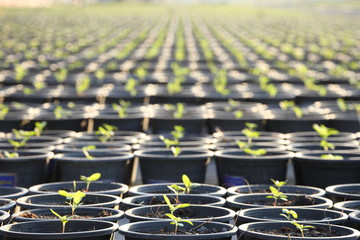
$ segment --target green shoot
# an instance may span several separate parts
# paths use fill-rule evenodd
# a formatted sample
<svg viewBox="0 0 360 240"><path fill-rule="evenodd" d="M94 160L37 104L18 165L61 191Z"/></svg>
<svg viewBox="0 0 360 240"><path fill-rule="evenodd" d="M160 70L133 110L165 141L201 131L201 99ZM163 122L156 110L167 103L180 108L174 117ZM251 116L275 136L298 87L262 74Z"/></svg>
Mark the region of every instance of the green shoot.
<svg viewBox="0 0 360 240"><path fill-rule="evenodd" d="M344 158L343 156L339 155L327 154L323 154L325 155L321 155L321 158L327 160L343 160Z"/></svg>
<svg viewBox="0 0 360 240"><path fill-rule="evenodd" d="M247 143L243 141L239 140L236 140L235 142L239 148L243 150L244 149L249 147Z"/></svg>
<svg viewBox="0 0 360 240"><path fill-rule="evenodd" d="M61 83L65 81L68 73L68 70L66 68L62 68L60 69L56 72L54 72L54 76L58 83Z"/></svg>
<svg viewBox="0 0 360 240"><path fill-rule="evenodd" d="M264 149L258 149L254 150L249 148L244 148L243 151L248 154L254 156L261 156L266 154L268 152Z"/></svg>
<svg viewBox="0 0 360 240"><path fill-rule="evenodd" d="M86 192L90 191L89 190L90 184L95 181L99 180L101 176L101 173L95 173L90 176L88 177L82 175L81 177L80 175L80 178L81 180L86 182L87 186L86 184Z"/></svg>
<svg viewBox="0 0 360 240"><path fill-rule="evenodd" d="M277 206L278 201L280 200L287 201L287 196L285 195L277 189L275 187L271 186L269 188L271 192L272 195L266 196L266 198L270 198L274 199L273 206Z"/></svg>
<svg viewBox="0 0 360 240"><path fill-rule="evenodd" d="M174 112L174 118L175 118L179 119L183 117L184 112L185 108L185 104L181 103L177 103L176 106L176 112Z"/></svg>
<svg viewBox="0 0 360 240"><path fill-rule="evenodd" d="M91 82L91 80L89 76L84 76L80 78L76 81L76 91L78 95L82 95L90 86Z"/></svg>
<svg viewBox="0 0 360 240"><path fill-rule="evenodd" d="M191 205L187 203L175 205L171 204L170 199L164 194L163 193L163 197L166 203L169 208L170 213L173 214L174 214L174 213L177 209L189 207Z"/></svg>
<svg viewBox="0 0 360 240"><path fill-rule="evenodd" d="M69 220L71 217L70 215L70 217L66 215L62 216L60 215L56 212L54 210L50 209L50 210L55 216L59 218L62 224L62 233L65 233L65 229L66 225L69 221Z"/></svg>
<svg viewBox="0 0 360 240"><path fill-rule="evenodd" d="M138 81L132 78L129 78L126 83L125 87L125 91L129 92L131 96L135 96L137 93L136 86L138 85Z"/></svg>
<svg viewBox="0 0 360 240"><path fill-rule="evenodd" d="M178 184L173 184L169 186L167 186L170 190L174 192L176 196L176 203L179 203L179 199L178 195L184 192L185 192L185 188L177 185Z"/></svg>
<svg viewBox="0 0 360 240"><path fill-rule="evenodd" d="M172 146L170 148L174 156L177 157L179 156L181 152L181 148L180 147L176 147Z"/></svg>
<svg viewBox="0 0 360 240"><path fill-rule="evenodd" d="M6 159L6 158L8 159L15 158L19 157L19 154L15 152L13 153L7 152L9 151L5 151L2 153L0 153L0 158L2 159Z"/></svg>
<svg viewBox="0 0 360 240"><path fill-rule="evenodd" d="M236 119L241 119L242 118L244 114L243 111L239 110L237 110L233 112L233 116L234 115Z"/></svg>
<svg viewBox="0 0 360 240"><path fill-rule="evenodd" d="M8 142L13 146L14 150L15 151L16 151L20 148L25 146L29 138L25 138L20 141L16 141L11 139L8 139Z"/></svg>
<svg viewBox="0 0 360 240"><path fill-rule="evenodd" d="M298 218L298 214L293 210L283 209L282 210L283 213L279 215L285 217L287 220L292 221L297 219Z"/></svg>
<svg viewBox="0 0 360 240"><path fill-rule="evenodd" d="M258 138L260 136L260 132L255 131L256 127L257 129L257 124L253 123L246 122L245 124L246 128L242 130L242 132L247 138L248 145L251 145L254 138Z"/></svg>
<svg viewBox="0 0 360 240"><path fill-rule="evenodd" d="M329 128L324 125L313 124L313 128L318 134L322 139L329 139L327 138L332 135L336 135L340 132L338 130L331 128Z"/></svg>
<svg viewBox="0 0 360 240"><path fill-rule="evenodd" d="M185 174L182 175L182 180L185 186L185 193L188 194L190 193L192 189L199 186L199 184L192 183L189 177Z"/></svg>
<svg viewBox="0 0 360 240"><path fill-rule="evenodd" d="M76 214L75 213L76 208L80 205L81 205L82 198L86 196L86 195L84 192L80 191L78 191L74 193L70 193L64 190L60 190L58 191L59 195L66 197L69 201L70 202L66 202L67 204L71 206L72 210L72 215Z"/></svg>
<svg viewBox="0 0 360 240"><path fill-rule="evenodd" d="M72 111L64 109L62 106L58 105L59 106L56 106L53 112L54 115L56 119L64 119L71 116L72 115Z"/></svg>
<svg viewBox="0 0 360 240"><path fill-rule="evenodd" d="M127 113L128 107L131 106L131 102L129 102L121 100L120 103L120 104L113 103L112 106L113 110L117 111L118 112L118 116L121 118L125 118L128 114Z"/></svg>
<svg viewBox="0 0 360 240"><path fill-rule="evenodd" d="M171 131L171 135L172 135L174 139L180 139L184 137L184 134L185 128L180 125L176 125L175 124L174 129L175 130Z"/></svg>
<svg viewBox="0 0 360 240"><path fill-rule="evenodd" d="M82 151L87 159L93 159L93 155L92 157L88 151L91 150L95 150L96 148L96 146L94 145L90 145L82 147Z"/></svg>
<svg viewBox="0 0 360 240"><path fill-rule="evenodd" d="M306 225L300 224L296 222L292 222L292 223L301 233L302 237L304 237L304 232L309 229L311 228L315 228L315 227L310 225Z"/></svg>
<svg viewBox="0 0 360 240"><path fill-rule="evenodd" d="M4 120L5 116L8 114L9 110L8 106L4 105L5 104L0 104L0 120Z"/></svg>
<svg viewBox="0 0 360 240"><path fill-rule="evenodd" d="M347 111L348 108L346 103L344 99L342 98L338 98L337 100L337 104L340 110L343 112Z"/></svg>
<svg viewBox="0 0 360 240"><path fill-rule="evenodd" d="M101 81L104 80L105 76L105 72L104 69L98 69L95 73L95 77L99 80Z"/></svg>
<svg viewBox="0 0 360 240"><path fill-rule="evenodd" d="M43 122L35 122L35 125L34 132L36 136L40 136L42 133L47 124L47 122L45 121L41 121Z"/></svg>
<svg viewBox="0 0 360 240"><path fill-rule="evenodd" d="M276 186L278 191L280 191L280 188L285 185L286 185L287 181L280 181L271 179L271 180L275 186Z"/></svg>
<svg viewBox="0 0 360 240"><path fill-rule="evenodd" d="M181 227L185 226L181 223L187 223L191 225L193 225L193 223L191 221L182 219L179 217L177 217L172 214L167 213L167 214L164 215L166 216L172 220L173 221L169 223L172 225L176 225L175 226L174 234L177 234L178 228L179 227Z"/></svg>
<svg viewBox="0 0 360 240"><path fill-rule="evenodd" d="M97 135L99 135L99 140L104 143L109 141L115 134L115 130L117 130L117 128L118 127L107 124L103 124L103 125L98 127L98 130L94 133Z"/></svg>

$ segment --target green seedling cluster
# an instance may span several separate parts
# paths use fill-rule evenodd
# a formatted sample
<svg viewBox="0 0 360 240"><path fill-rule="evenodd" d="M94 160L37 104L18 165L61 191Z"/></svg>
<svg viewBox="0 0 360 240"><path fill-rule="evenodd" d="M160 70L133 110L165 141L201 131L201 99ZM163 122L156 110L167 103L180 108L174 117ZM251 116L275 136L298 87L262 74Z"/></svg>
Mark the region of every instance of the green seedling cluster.
<svg viewBox="0 0 360 240"><path fill-rule="evenodd" d="M102 126L99 126L95 134L99 136L99 140L104 143L108 142L109 141L115 136L115 131L118 129L116 128L118 127L107 124L102 124Z"/></svg>
<svg viewBox="0 0 360 240"><path fill-rule="evenodd" d="M304 234L305 231L316 227L309 225L304 225L297 222L298 216L298 215L294 210L282 209L282 214L279 215L284 217L294 225L300 232L302 237L305 237Z"/></svg>

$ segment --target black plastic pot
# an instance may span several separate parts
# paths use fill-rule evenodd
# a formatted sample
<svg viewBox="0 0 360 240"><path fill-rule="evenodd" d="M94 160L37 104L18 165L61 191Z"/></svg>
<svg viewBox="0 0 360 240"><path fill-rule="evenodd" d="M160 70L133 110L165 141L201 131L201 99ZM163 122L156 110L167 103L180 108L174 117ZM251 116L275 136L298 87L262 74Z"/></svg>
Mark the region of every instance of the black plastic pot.
<svg viewBox="0 0 360 240"><path fill-rule="evenodd" d="M96 220L70 220L66 225L66 229L71 229L71 232L60 233L62 226L60 220L54 220L50 221L34 221L28 222L18 223L2 226L0 229L0 234L4 234L4 239L11 240L20 240L27 239L31 240L46 239L68 239L91 240L108 240L112 239L112 235L114 231L118 228L118 224L110 222Z"/></svg>
<svg viewBox="0 0 360 240"><path fill-rule="evenodd" d="M120 130L129 131L137 131L142 132L144 129L143 125L144 119L144 114L140 113L134 114L136 113L129 113L126 117L122 118L121 118L116 114L118 113L112 114L106 114L100 113L100 114L96 116L93 118L94 124L94 129L96 129L100 126L104 124L107 124L115 126Z"/></svg>
<svg viewBox="0 0 360 240"><path fill-rule="evenodd" d="M261 193L257 194L253 194L241 195L234 195L226 198L227 206L233 209L238 210L250 208L265 207L263 208L275 207L271 204L269 205L265 205L265 201L270 202L268 201L272 201L266 197L272 194L263 194ZM288 200L290 201L300 199L300 203L293 206L292 205L288 206L287 205L283 206L278 204L276 207L280 208L297 208L301 207L310 208L317 208L324 209L332 207L333 202L327 198L315 196L308 196L301 194L286 194ZM284 201L279 200L278 203L282 203Z"/></svg>
<svg viewBox="0 0 360 240"><path fill-rule="evenodd" d="M49 194L44 194L27 196L19 198L16 202L18 206L20 206L21 210L42 208L66 207L70 207L66 202L67 198L58 194L51 193ZM82 200L83 205L81 206L88 207L110 207L110 208L118 206L122 200L121 198L113 195L97 194L88 193Z"/></svg>
<svg viewBox="0 0 360 240"><path fill-rule="evenodd" d="M319 143L314 143L316 142L310 143L306 142L302 142L300 143L293 143L288 145L287 148L288 151L296 152L307 151L316 151L323 150L323 147L319 145L321 144ZM334 145L334 150L347 151L360 151L360 147L359 145L355 145L354 142L350 142L346 143L333 143Z"/></svg>
<svg viewBox="0 0 360 240"><path fill-rule="evenodd" d="M110 182L106 182L96 181L91 183L89 189L89 193L104 194L119 196L121 196L127 192L129 188L128 186L122 183ZM58 182L41 184L29 187L30 194L37 194L56 193L60 190L65 190L72 193L74 186L74 181L69 181L67 182ZM86 189L86 183L82 181L76 181L77 190L82 190Z"/></svg>
<svg viewBox="0 0 360 240"><path fill-rule="evenodd" d="M255 222L251 223L243 224L239 226L239 234L241 240L288 240L290 236L286 235L282 236L270 234L271 230L278 230L282 228L294 229L296 227L292 224L287 222ZM335 225L323 224L315 223L311 226L318 227L324 229L328 229L329 227L333 230L338 232L342 235L331 237L291 237L291 239L309 239L313 240L318 239L325 240L329 239L329 240L333 239L340 240L355 240L360 236L360 232L354 229L348 227ZM270 231L267 233L260 232L256 230Z"/></svg>
<svg viewBox="0 0 360 240"><path fill-rule="evenodd" d="M313 186L324 188L331 185L360 182L360 152L355 153L347 151L305 151L297 153L293 159L296 181L297 184ZM327 154L340 155L345 159L342 160L330 160L320 157Z"/></svg>
<svg viewBox="0 0 360 240"><path fill-rule="evenodd" d="M16 206L16 202L12 200L8 199L0 199L0 210L12 213L14 210Z"/></svg>
<svg viewBox="0 0 360 240"><path fill-rule="evenodd" d="M94 173L97 172L101 173L102 177L102 181L106 181L121 182L126 184L130 184L134 162L134 158L133 154L124 152L91 152L93 158L87 159L82 151L77 153L68 153L58 156L51 160L49 170L49 172L53 174L51 179L55 181L70 181L78 178L82 175L89 176Z"/></svg>
<svg viewBox="0 0 360 240"><path fill-rule="evenodd" d="M120 219L124 217L124 213L123 211L110 208L98 207L81 207L81 206L75 209L75 215L73 219L79 219L79 220L83 218L87 220L96 220L107 221L117 223ZM40 221L51 221L58 218L47 208L42 209L32 209L19 212L15 213L11 216L13 222L17 222ZM51 209L55 211L55 212L62 216L66 215L71 217L72 213L71 208L64 208L56 207ZM37 215L39 217L34 219L33 215Z"/></svg>
<svg viewBox="0 0 360 240"><path fill-rule="evenodd" d="M144 206L151 205L166 204L163 198L163 194L150 194L146 195L141 195L124 198L121 204L121 208L125 210L131 208ZM200 195L182 194L178 196L180 203L185 203L205 205L216 206L224 206L226 202L224 198L219 197L215 196ZM171 201L176 198L176 194L166 194Z"/></svg>
<svg viewBox="0 0 360 240"><path fill-rule="evenodd" d="M184 173L194 182L203 183L205 179L206 168L210 161L210 157L212 156L212 152L205 150L183 150L179 156L175 157L171 151L167 149L148 149L144 150L139 150L134 152L134 154L139 160L141 170L142 180L145 184L146 183L175 182L179 180Z"/></svg>
<svg viewBox="0 0 360 240"><path fill-rule="evenodd" d="M296 143L300 142L307 143L313 142L318 143L322 140L318 133L314 131L306 131L304 132L296 132L285 134L284 137L289 140L290 140L291 143ZM356 134L348 132L339 132L338 134L329 136L327 140L327 141L335 144L336 146L336 143L355 143L354 140L356 140Z"/></svg>
<svg viewBox="0 0 360 240"><path fill-rule="evenodd" d="M0 223L1 225L5 223L7 223L8 219L9 221L10 215L8 212L2 210L0 210ZM1 239L1 234L0 237Z"/></svg>
<svg viewBox="0 0 360 240"><path fill-rule="evenodd" d="M179 209L174 211L174 215L190 221L211 221L228 223L233 219L235 215L235 211L222 207L214 206L192 205L191 206L184 208ZM169 207L166 205L154 205L150 206L138 207L127 210L125 213L126 218L132 222L144 221L161 220L170 220L165 215L165 213L170 213ZM157 215L150 215L155 214Z"/></svg>
<svg viewBox="0 0 360 240"><path fill-rule="evenodd" d="M281 187L281 192L282 192L286 194L290 193L297 194L302 194L312 196L318 196L322 197L325 196L326 191L320 188L307 186L297 185L285 185ZM228 196L237 195L241 195L255 193L270 193L269 187L273 185L268 184L266 185L258 185L254 184L256 185L247 185L237 186L231 187L227 189L227 194Z"/></svg>
<svg viewBox="0 0 360 240"><path fill-rule="evenodd" d="M20 187L0 187L0 198L12 199L16 199L20 197L24 196L28 193L28 189Z"/></svg>
<svg viewBox="0 0 360 240"><path fill-rule="evenodd" d="M193 222L193 226L189 224L184 224L183 228L188 229L192 229L200 225L209 229L217 229L217 233L187 235L181 234L174 235L171 231L174 231L174 225L171 225L169 221L147 221L145 222L141 222L131 223L123 225L119 228L119 232L124 235L126 240L138 240L142 239L165 240L170 240L174 239L179 240L230 240L237 232L237 228L232 225L223 223L213 222L206 223L197 221ZM166 227L170 232L169 234L150 233L153 232L158 232Z"/></svg>
<svg viewBox="0 0 360 240"><path fill-rule="evenodd" d="M163 194L174 193L167 187L172 184L176 184L176 185L184 187L184 183L160 183L158 184L147 184L134 186L129 189L129 195L133 196L133 195L156 194L165 193ZM226 189L220 186L213 185L207 184L198 184L198 186L197 186L191 190L190 194L202 195L217 196L221 197L225 195L226 193Z"/></svg>
<svg viewBox="0 0 360 240"><path fill-rule="evenodd" d="M336 211L344 212L348 214L352 213L350 212L359 211L360 209L360 200L354 200L352 201L348 201L338 202L333 205L333 209L338 210Z"/></svg>
<svg viewBox="0 0 360 240"><path fill-rule="evenodd" d="M45 179L46 162L50 155L46 152L38 151L17 151L19 157L0 159L0 174L1 178L6 184L6 186L12 186L29 187L33 185L43 183Z"/></svg>
<svg viewBox="0 0 360 240"><path fill-rule="evenodd" d="M355 211L357 212L353 212L349 214L349 221L350 223L355 229L360 230L360 211Z"/></svg>
<svg viewBox="0 0 360 240"><path fill-rule="evenodd" d="M304 224L320 223L331 224L338 224L342 225L346 222L348 218L347 214L332 210L311 208L292 208L291 210L295 211L298 215L297 222ZM279 214L283 214L283 213L281 208L251 208L247 209L244 209L237 212L236 225L238 226L245 223L254 222L268 221L275 222L283 221L287 222L288 220L284 217Z"/></svg>
<svg viewBox="0 0 360 240"><path fill-rule="evenodd" d="M215 157L219 184L225 186L243 185L247 183L256 184L265 184L269 182L269 179L286 180L287 165L290 157L290 153L283 151L267 151L266 155L260 156L251 156L240 150L234 149L223 149L215 153Z"/></svg>
<svg viewBox="0 0 360 240"><path fill-rule="evenodd" d="M335 202L345 201L350 200L360 200L360 183L352 183L348 184L341 184L329 186L325 189L330 198Z"/></svg>
<svg viewBox="0 0 360 240"><path fill-rule="evenodd" d="M124 144L112 143L114 142L104 143L94 142L94 145L90 142L80 142L74 141L69 143L61 145L58 145L54 150L55 153L71 153L82 152L82 148L87 146L92 145L96 147L96 149L88 150L89 154L92 155L92 153L96 153L96 152L100 153L113 152L130 152L132 148L130 145Z"/></svg>

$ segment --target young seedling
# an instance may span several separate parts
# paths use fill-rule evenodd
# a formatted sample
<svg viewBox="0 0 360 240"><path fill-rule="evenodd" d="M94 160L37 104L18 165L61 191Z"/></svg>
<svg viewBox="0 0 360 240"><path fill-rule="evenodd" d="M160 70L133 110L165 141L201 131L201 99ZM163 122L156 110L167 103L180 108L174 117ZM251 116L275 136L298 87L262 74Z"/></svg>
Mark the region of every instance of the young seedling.
<svg viewBox="0 0 360 240"><path fill-rule="evenodd" d="M133 78L129 78L126 83L125 87L125 91L129 92L131 96L136 96L137 92L136 87L138 85L138 81Z"/></svg>
<svg viewBox="0 0 360 240"><path fill-rule="evenodd" d="M170 214L174 214L174 213L177 209L189 207L191 205L187 203L174 205L170 203L172 202L170 200L164 193L163 196L165 202L169 208Z"/></svg>
<svg viewBox="0 0 360 240"><path fill-rule="evenodd" d="M245 128L241 131L247 138L247 142L249 146L251 145L254 138L256 138L260 137L260 132L254 130L257 128L257 124L248 122L245 123L246 128Z"/></svg>
<svg viewBox="0 0 360 240"><path fill-rule="evenodd" d="M254 156L261 156L266 154L268 152L264 149L256 149L256 150L248 148L244 148L243 151L248 154Z"/></svg>
<svg viewBox="0 0 360 240"><path fill-rule="evenodd" d="M174 156L177 157L179 156L181 152L181 148L179 147L171 146L170 148Z"/></svg>
<svg viewBox="0 0 360 240"><path fill-rule="evenodd" d="M67 215L62 216L56 212L52 209L50 209L51 212L57 217L58 217L62 224L62 233L65 233L65 229L66 225L69 221L69 219L72 217Z"/></svg>
<svg viewBox="0 0 360 240"><path fill-rule="evenodd" d="M90 155L89 150L95 150L96 148L96 146L94 145L90 145L82 147L82 151L87 159L93 159L94 157Z"/></svg>
<svg viewBox="0 0 360 240"><path fill-rule="evenodd" d="M334 144L331 143L327 141L328 137L333 135L337 135L339 132L338 130L331 128L329 128L324 125L313 124L313 128L318 134L321 138L320 145L326 151L330 149L334 149L335 148Z"/></svg>
<svg viewBox="0 0 360 240"><path fill-rule="evenodd" d="M325 155L321 155L321 158L327 160L343 160L344 158L343 156L339 155L327 154L323 154Z"/></svg>
<svg viewBox="0 0 360 240"><path fill-rule="evenodd" d="M233 116L234 115L236 119L241 119L242 118L244 114L243 111L239 110L237 110L233 112Z"/></svg>
<svg viewBox="0 0 360 240"><path fill-rule="evenodd" d="M174 118L175 118L179 119L183 117L184 112L185 108L185 104L181 103L177 103L176 106L176 112L174 112Z"/></svg>
<svg viewBox="0 0 360 240"><path fill-rule="evenodd" d="M188 194L192 191L191 190L199 186L199 184L192 183L189 177L185 174L182 175L182 180L185 186L185 194Z"/></svg>
<svg viewBox="0 0 360 240"><path fill-rule="evenodd" d="M20 138L22 139L18 141L12 139L8 139L8 141L13 147L15 152L20 148L26 146L27 142L29 139L29 137L22 137L24 138Z"/></svg>
<svg viewBox="0 0 360 240"><path fill-rule="evenodd" d="M82 175L81 177L80 175L80 178L81 180L86 182L86 192L90 191L89 190L90 184L95 181L99 180L101 176L101 173L95 173L90 176L88 177Z"/></svg>
<svg viewBox="0 0 360 240"><path fill-rule="evenodd" d="M2 153L0 153L0 158L3 159L8 159L15 158L19 157L19 154L15 152L13 153L7 152L9 151L5 151Z"/></svg>
<svg viewBox="0 0 360 240"><path fill-rule="evenodd" d="M58 105L59 106L56 106L53 112L56 119L65 119L72 115L72 111L64 109L62 106Z"/></svg>
<svg viewBox="0 0 360 240"><path fill-rule="evenodd" d="M97 135L99 135L99 140L104 143L109 141L115 134L115 130L117 130L117 128L118 127L107 124L103 124L103 125L98 127L98 130L94 133Z"/></svg>
<svg viewBox="0 0 360 240"><path fill-rule="evenodd" d="M100 81L98 82L102 82L104 80L105 76L105 70L103 69L98 69L95 73L95 77Z"/></svg>
<svg viewBox="0 0 360 240"><path fill-rule="evenodd" d="M128 107L132 106L131 105L131 102L127 101L120 100L119 104L113 103L112 106L113 110L118 112L118 116L121 118L125 118L128 114L127 113Z"/></svg>
<svg viewBox="0 0 360 240"><path fill-rule="evenodd" d="M296 105L294 101L284 100L279 103L281 109L286 110L292 110L296 116L296 117L300 119L301 117L302 119L303 113L303 112L301 108L297 106Z"/></svg>
<svg viewBox="0 0 360 240"><path fill-rule="evenodd" d="M179 139L183 138L184 136L184 130L185 130L182 126L176 125L175 127L174 125L174 130L170 132L173 137L173 139L165 138L164 136L160 136L160 138L164 143L165 144L167 149L169 149L172 147L170 146L179 145Z"/></svg>
<svg viewBox="0 0 360 240"><path fill-rule="evenodd" d="M4 119L8 113L9 111L9 107L3 104L0 104L0 120L4 120Z"/></svg>
<svg viewBox="0 0 360 240"><path fill-rule="evenodd" d="M266 198L270 198L274 199L273 206L277 206L278 201L280 200L287 201L287 196L285 195L276 188L272 186L269 187L269 188L271 192L272 195L268 196L266 196Z"/></svg>
<svg viewBox="0 0 360 240"><path fill-rule="evenodd" d="M82 198L86 196L86 195L84 192L80 191L78 191L74 193L70 193L64 190L59 190L58 193L62 196L66 197L69 201L70 202L66 202L67 204L71 206L72 211L72 215L76 214L75 213L76 208L80 205L81 205Z"/></svg>
<svg viewBox="0 0 360 240"><path fill-rule="evenodd" d="M279 192L280 190L280 188L285 185L286 185L287 181L280 181L272 179L271 180Z"/></svg>
<svg viewBox="0 0 360 240"><path fill-rule="evenodd" d="M170 223L171 225L175 225L174 233L176 236L179 227L183 227L184 225L181 223L187 223L191 225L192 225L194 224L190 221L189 220L185 220L179 217L177 217L172 214L167 213L167 214L164 215L166 216L172 220Z"/></svg>
<svg viewBox="0 0 360 240"><path fill-rule="evenodd" d="M54 72L54 76L56 79L58 83L63 83L66 79L68 72L69 71L65 68L62 68L58 70L59 71Z"/></svg>
<svg viewBox="0 0 360 240"><path fill-rule="evenodd" d="M186 189L183 187L177 185L177 184L173 184L169 186L167 186L170 190L174 192L176 196L176 203L179 203L179 194L184 193Z"/></svg>
<svg viewBox="0 0 360 240"><path fill-rule="evenodd" d="M297 221L298 215L294 210L282 209L282 214L279 215L284 217L292 223L300 232L302 237L304 237L304 232L309 229L311 228L315 228L314 226L308 225L299 224Z"/></svg>
<svg viewBox="0 0 360 240"><path fill-rule="evenodd" d="M91 80L89 76L84 76L80 78L76 81L76 91L78 95L82 95L90 86L91 84Z"/></svg>
<svg viewBox="0 0 360 240"><path fill-rule="evenodd" d="M43 122L35 122L35 126L34 130L35 136L40 136L45 128L47 124L47 122L45 121L41 121Z"/></svg>

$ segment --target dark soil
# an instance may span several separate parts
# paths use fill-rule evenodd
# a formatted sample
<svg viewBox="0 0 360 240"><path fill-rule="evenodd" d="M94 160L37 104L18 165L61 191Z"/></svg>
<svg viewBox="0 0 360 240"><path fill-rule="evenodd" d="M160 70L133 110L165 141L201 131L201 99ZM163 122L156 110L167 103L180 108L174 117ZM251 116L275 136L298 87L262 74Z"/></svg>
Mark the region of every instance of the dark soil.
<svg viewBox="0 0 360 240"><path fill-rule="evenodd" d="M302 196L294 197L289 197L287 201L278 200L277 202L277 206L295 206L314 205L315 203L315 199L311 197L304 195L300 195ZM246 202L244 203L251 204L257 204L269 206L273 206L274 204L274 199L269 199L271 198L267 199L255 200L251 202Z"/></svg>
<svg viewBox="0 0 360 240"><path fill-rule="evenodd" d="M339 232L328 228L315 227L317 228L309 228L304 231L304 236L307 237L316 237L320 238L321 237L326 237L341 236L343 235ZM265 229L261 230L258 229L253 231L275 235L283 236L296 237L302 237L300 230L286 227L276 230L269 230Z"/></svg>
<svg viewBox="0 0 360 240"><path fill-rule="evenodd" d="M98 217L105 217L113 215L111 214L113 213L104 210L103 211L95 215L87 214L83 214L79 215L77 214L73 216L72 215L72 219L86 219ZM52 215L39 215L29 212L25 212L19 216L25 218L40 219L58 219L56 216Z"/></svg>
<svg viewBox="0 0 360 240"><path fill-rule="evenodd" d="M154 196L149 200L151 201L134 202L135 204L148 205L166 205L166 203L163 198L164 197L158 197ZM173 204L181 204L181 202L178 202L176 198L174 197L169 197L170 202ZM192 204L204 204L206 203L196 200L192 200L187 202L187 203Z"/></svg>
<svg viewBox="0 0 360 240"><path fill-rule="evenodd" d="M196 227L195 227L191 229L185 229L180 227L178 230L177 235L189 235L208 234L217 233L226 232L229 230L225 228L218 229L216 228L208 228L205 226L198 225L200 226ZM142 231L142 233L157 234L171 235L175 235L174 231L172 228L170 229L167 227L164 228L159 230L160 231L156 231L148 232Z"/></svg>
<svg viewBox="0 0 360 240"><path fill-rule="evenodd" d="M190 209L179 209L174 212L174 215L183 219L187 219L200 218ZM140 214L140 216L151 218L157 218L168 219L168 217L164 215L169 212L160 211L159 209L159 211Z"/></svg>

